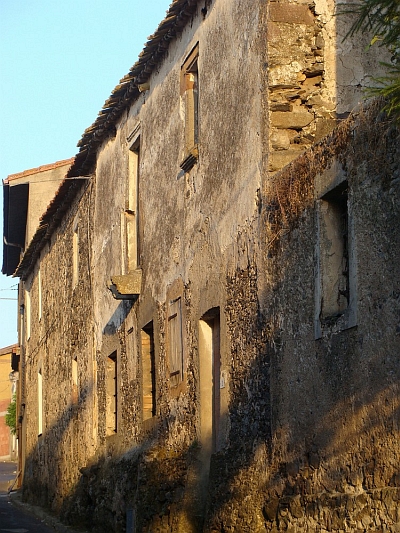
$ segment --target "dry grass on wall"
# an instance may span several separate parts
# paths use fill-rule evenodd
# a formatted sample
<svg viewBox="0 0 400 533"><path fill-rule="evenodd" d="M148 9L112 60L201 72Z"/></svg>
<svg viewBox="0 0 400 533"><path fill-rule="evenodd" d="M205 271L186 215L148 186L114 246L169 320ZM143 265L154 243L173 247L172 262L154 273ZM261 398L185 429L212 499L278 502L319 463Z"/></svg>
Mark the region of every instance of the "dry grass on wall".
<svg viewBox="0 0 400 533"><path fill-rule="evenodd" d="M382 104L381 100L375 100L360 111L351 115L340 123L331 133L302 154L286 167L272 176L266 183L264 191L265 221L268 253L273 254L277 252L280 238L292 229L303 212L308 208L312 206L315 198L314 187L315 177L331 166L335 158L342 163L342 167L351 172L351 168L357 168L361 161L367 162L369 170L379 175L389 165L386 156L386 145L388 137L394 132L399 135L393 121L388 119L385 114L381 112Z"/></svg>

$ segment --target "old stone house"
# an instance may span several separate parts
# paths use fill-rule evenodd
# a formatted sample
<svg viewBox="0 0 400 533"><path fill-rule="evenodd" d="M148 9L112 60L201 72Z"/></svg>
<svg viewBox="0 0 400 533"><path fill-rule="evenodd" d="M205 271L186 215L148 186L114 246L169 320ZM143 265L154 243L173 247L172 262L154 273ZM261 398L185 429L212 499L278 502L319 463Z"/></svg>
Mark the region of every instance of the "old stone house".
<svg viewBox="0 0 400 533"><path fill-rule="evenodd" d="M351 21L336 15L333 2L266 2L262 0L175 0L129 73L120 82L78 144L80 149L14 269L21 280L21 303L25 303L21 347L24 455L23 497L58 512L65 521L97 531L261 532L266 531L396 531L400 524L399 429L399 182L399 132L374 104L361 110L362 88L378 67L377 58L363 53L368 37L343 42Z"/></svg>

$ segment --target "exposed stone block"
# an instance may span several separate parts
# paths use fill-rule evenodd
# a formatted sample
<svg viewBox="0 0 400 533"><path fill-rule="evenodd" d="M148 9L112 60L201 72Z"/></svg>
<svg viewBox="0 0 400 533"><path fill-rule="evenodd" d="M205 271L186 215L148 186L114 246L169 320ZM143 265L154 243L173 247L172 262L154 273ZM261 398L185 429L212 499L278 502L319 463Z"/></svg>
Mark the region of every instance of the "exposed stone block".
<svg viewBox="0 0 400 533"><path fill-rule="evenodd" d="M317 141L321 139L332 131L336 125L336 119L320 118L317 121L316 127L315 140Z"/></svg>
<svg viewBox="0 0 400 533"><path fill-rule="evenodd" d="M312 122L314 118L313 114L307 111L289 112L280 112L278 111L271 114L271 122L272 126L279 128L290 129L300 129L308 125Z"/></svg>
<svg viewBox="0 0 400 533"><path fill-rule="evenodd" d="M284 2L279 2L275 3L270 3L270 19L275 22L281 22L288 23L297 24L314 25L314 18L312 14L307 5L299 5L291 4Z"/></svg>
<svg viewBox="0 0 400 533"><path fill-rule="evenodd" d="M271 103L271 111L275 111L288 112L292 111L293 106L289 102L281 101L282 102L277 102Z"/></svg>
<svg viewBox="0 0 400 533"><path fill-rule="evenodd" d="M290 147L290 138L287 132L283 130L277 130L272 133L271 138L271 145L274 150L288 150Z"/></svg>
<svg viewBox="0 0 400 533"><path fill-rule="evenodd" d="M265 505L263 509L263 513L266 519L270 520L268 521L273 521L277 517L277 513L279 504L279 499L277 498L273 498Z"/></svg>
<svg viewBox="0 0 400 533"><path fill-rule="evenodd" d="M302 152L299 150L286 150L272 153L269 160L269 171L273 172L281 169L287 165L297 157Z"/></svg>
<svg viewBox="0 0 400 533"><path fill-rule="evenodd" d="M282 34L281 30L277 24L273 22L269 21L268 23L267 30L267 37L268 41L272 42L275 41L282 39Z"/></svg>

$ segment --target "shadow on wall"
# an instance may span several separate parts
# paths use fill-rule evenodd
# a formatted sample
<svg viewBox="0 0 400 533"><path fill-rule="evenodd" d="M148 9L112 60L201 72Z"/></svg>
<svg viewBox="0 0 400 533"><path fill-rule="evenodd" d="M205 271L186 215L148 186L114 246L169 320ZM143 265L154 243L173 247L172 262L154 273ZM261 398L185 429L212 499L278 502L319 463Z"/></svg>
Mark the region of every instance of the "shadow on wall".
<svg viewBox="0 0 400 533"><path fill-rule="evenodd" d="M239 271L228 283L228 304L226 310L232 345L232 362L229 446L213 456L210 477L210 501L205 531L307 531L328 530L395 531L399 524L400 478L400 385L400 338L396 331L400 313L400 239L394 228L399 227L399 130L373 107L336 130L333 134L276 176L278 197L269 190L265 196L269 200L264 206L267 246L267 288L258 303L256 285L255 261L251 261L247 271ZM314 176L325 169L336 156L340 157L355 195L353 199L358 220L359 288L359 326L315 340L313 319L314 315L315 223ZM238 301L236 294L247 296ZM280 212L271 217L271 210Z"/></svg>
<svg viewBox="0 0 400 533"><path fill-rule="evenodd" d="M61 508L66 494L75 481L71 474L70 465L72 461L72 456L79 452L79 432L81 431L79 419L82 412L86 409L88 400L93 390L93 385L81 388L78 397L74 398L71 390L71 402L55 422L38 437L37 443L32 452L26 457L23 484L23 498L27 501L50 509L56 512ZM53 446L57 443L67 442L69 446Z"/></svg>
<svg viewBox="0 0 400 533"><path fill-rule="evenodd" d="M118 456L103 456L81 469L81 477L67 481L65 463L69 458L58 448L49 458L46 440L53 442L78 429L77 415L91 393L89 389L80 395L77 408L69 407L39 441L34 453L26 461L27 482L25 490L31 501L40 493L37 503L59 510L65 522L99 532L106 531L234 532L285 531L292 527L302 531L329 530L391 531L400 521L398 510L400 498L400 390L400 337L393 331L383 330L386 317L400 313L399 263L399 245L389 260L382 258L377 263L386 273L393 264L397 272L387 289L381 289L379 302L368 277L371 266L360 264L360 293L368 302L360 302L360 326L314 340L314 239L314 193L312 185L302 198L293 216L274 220L280 227L274 227L268 213L274 203L271 196L265 206L266 238L273 242L271 230L280 232L266 258L269 276L264 294L258 294L259 280L255 257L249 257L248 266L227 279L227 303L225 311L231 347L230 403L229 407L230 429L226 447L211 456L208 501L196 506L187 491L200 479L200 445L196 442L186 449L174 450L163 439L172 415L162 418L142 446L135 446ZM389 227L399 227L399 204L393 201L398 188L388 195L388 179L378 157L385 156L391 169L390 183L398 174L398 135L377 118L372 127L353 133L349 129L341 146L350 145L344 155L350 182L358 189L360 201L380 202L379 211L359 210L360 235L366 241L358 247L371 255L384 243ZM288 180L314 179L308 160L301 159L284 171ZM329 137L313 154L324 154L313 170L323 170L335 154L328 145L335 137ZM43 464L51 464L57 479L47 480L44 475L40 489L31 474ZM293 192L289 183L286 194Z"/></svg>

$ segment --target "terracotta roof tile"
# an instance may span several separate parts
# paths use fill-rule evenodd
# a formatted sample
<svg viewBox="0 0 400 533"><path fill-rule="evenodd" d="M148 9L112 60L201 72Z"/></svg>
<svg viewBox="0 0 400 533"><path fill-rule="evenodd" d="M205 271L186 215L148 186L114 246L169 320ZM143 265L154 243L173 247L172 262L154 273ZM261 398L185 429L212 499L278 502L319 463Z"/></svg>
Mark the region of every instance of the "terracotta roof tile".
<svg viewBox="0 0 400 533"><path fill-rule="evenodd" d="M140 95L138 85L145 83L164 58L169 45L183 30L187 23L195 13L200 3L211 4L212 0L174 0L170 6L165 18L161 21L156 32L149 37L139 58L127 74L120 81L100 111L94 123L86 129L78 143L79 151L69 169L65 178L43 217L38 228L21 261L14 275L26 279L33 267L42 249L59 223L74 197L79 191L85 180L70 179L89 175L93 172L95 165L98 149L103 140L115 132L115 125L123 113Z"/></svg>
<svg viewBox="0 0 400 533"><path fill-rule="evenodd" d="M4 184L8 184L11 181L24 177L55 169L67 165L72 165L75 158L69 158L71 159L61 160L51 164L45 165L35 168L26 170L19 173L14 174L10 175L4 180Z"/></svg>

